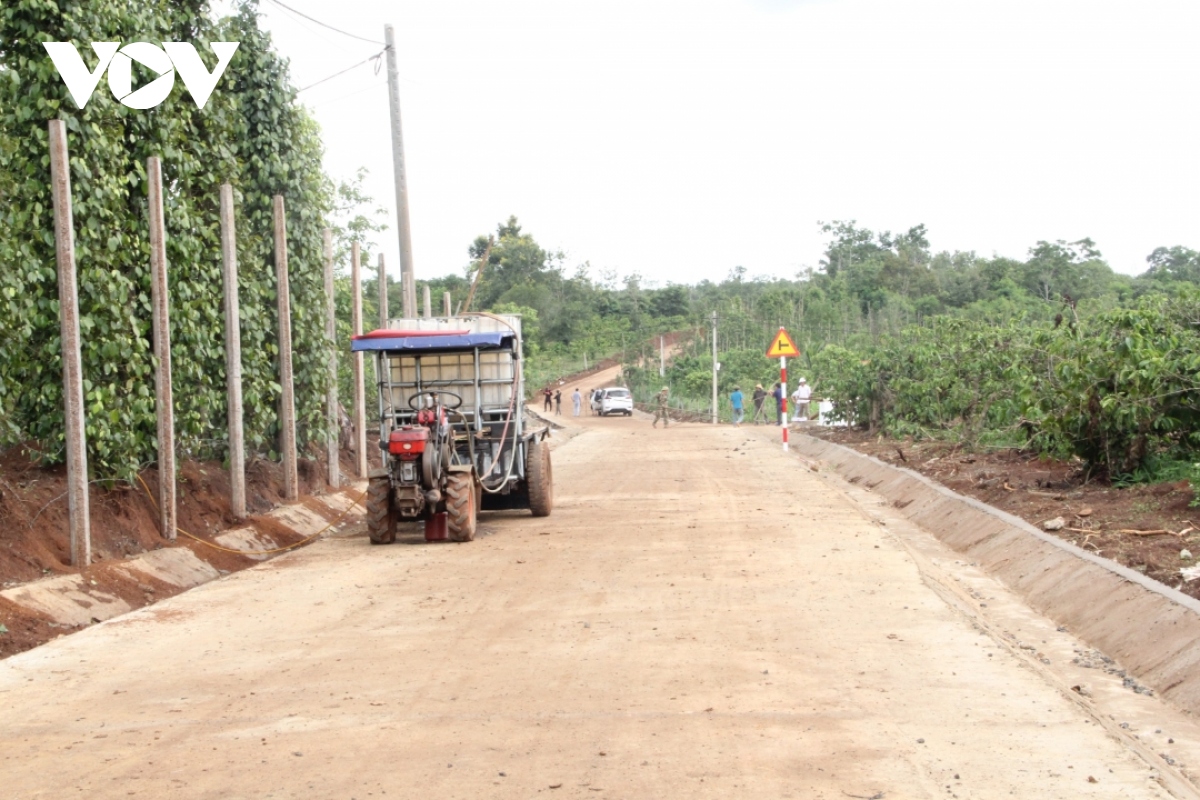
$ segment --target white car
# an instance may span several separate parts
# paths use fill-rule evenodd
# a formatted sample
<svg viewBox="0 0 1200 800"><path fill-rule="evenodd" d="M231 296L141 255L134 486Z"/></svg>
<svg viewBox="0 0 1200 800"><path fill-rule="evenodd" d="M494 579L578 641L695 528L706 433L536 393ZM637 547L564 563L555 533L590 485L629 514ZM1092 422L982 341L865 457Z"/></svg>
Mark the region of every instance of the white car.
<svg viewBox="0 0 1200 800"><path fill-rule="evenodd" d="M629 390L621 387L610 387L597 390L593 395L591 406L595 413L602 416L614 413L622 413L628 416L632 416L633 404L633 399Z"/></svg>

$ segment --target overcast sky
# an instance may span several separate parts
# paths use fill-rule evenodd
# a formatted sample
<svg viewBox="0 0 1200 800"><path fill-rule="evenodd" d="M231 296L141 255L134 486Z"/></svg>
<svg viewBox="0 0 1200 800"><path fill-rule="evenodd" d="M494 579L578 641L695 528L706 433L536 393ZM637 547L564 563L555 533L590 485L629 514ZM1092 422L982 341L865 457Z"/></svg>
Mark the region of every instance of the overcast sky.
<svg viewBox="0 0 1200 800"><path fill-rule="evenodd" d="M753 275L788 277L820 261L824 242L817 220L853 219L872 229L902 230L924 222L935 250L966 250L1022 258L1037 240L1092 238L1117 271L1137 274L1153 247L1180 244L1200 249L1200 1L993 0L444 0L417 2L285 0L288 5L345 31L381 41L385 22L396 26L416 278L462 271L471 240L513 214L544 248L565 250L568 268L590 261L593 277L605 270L641 274L658 285L722 279L737 264ZM399 275L385 72L363 66L300 94L322 125L329 174L348 178L360 165L370 169L369 190L389 211L392 227L382 239L393 276ZM333 33L264 0L260 9L300 88L378 52L378 46Z"/></svg>

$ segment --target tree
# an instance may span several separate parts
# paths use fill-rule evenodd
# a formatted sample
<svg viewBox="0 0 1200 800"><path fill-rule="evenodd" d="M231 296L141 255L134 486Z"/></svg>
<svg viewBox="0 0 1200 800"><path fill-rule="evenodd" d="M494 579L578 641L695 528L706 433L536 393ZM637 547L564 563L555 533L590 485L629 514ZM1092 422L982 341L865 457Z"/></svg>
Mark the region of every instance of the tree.
<svg viewBox="0 0 1200 800"><path fill-rule="evenodd" d="M1200 284L1200 252L1181 246L1156 248L1146 259L1149 269L1140 277L1163 281L1185 281Z"/></svg>
<svg viewBox="0 0 1200 800"><path fill-rule="evenodd" d="M1112 271L1103 261L1100 253L1092 240L1085 238L1071 243L1061 240L1051 243L1040 241L1030 250L1030 258L1025 267L1023 285L1033 295L1049 302L1057 302L1065 297L1074 300L1097 295L1103 289L1106 279L1112 277Z"/></svg>
<svg viewBox="0 0 1200 800"><path fill-rule="evenodd" d="M506 299L504 295L522 284L536 284L544 281L549 259L547 252L537 244L531 235L522 233L516 217L511 215L506 222L499 225L479 287L477 299L480 308L516 299ZM487 237L482 235L474 240L467 251L473 262L468 267L469 276L478 267L477 262L487 248Z"/></svg>
<svg viewBox="0 0 1200 800"><path fill-rule="evenodd" d="M364 167L360 167L352 179L339 181L334 190L333 205L330 222L333 238L335 264L344 264L348 261L351 244L356 242L365 248L373 248L375 244L375 235L387 230L387 209L377 204L373 197L367 194L362 186L369 171Z"/></svg>

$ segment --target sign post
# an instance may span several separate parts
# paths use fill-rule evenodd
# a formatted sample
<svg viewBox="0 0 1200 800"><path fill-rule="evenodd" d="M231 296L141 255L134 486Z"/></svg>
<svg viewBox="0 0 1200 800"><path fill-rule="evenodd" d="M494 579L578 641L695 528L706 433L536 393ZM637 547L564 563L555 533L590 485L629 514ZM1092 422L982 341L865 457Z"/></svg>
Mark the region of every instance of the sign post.
<svg viewBox="0 0 1200 800"><path fill-rule="evenodd" d="M780 420L783 450L788 452L788 416L787 399L788 401L786 363L789 356L799 356L799 350L782 325L766 353L767 358L779 357L780 363L780 406L777 410Z"/></svg>

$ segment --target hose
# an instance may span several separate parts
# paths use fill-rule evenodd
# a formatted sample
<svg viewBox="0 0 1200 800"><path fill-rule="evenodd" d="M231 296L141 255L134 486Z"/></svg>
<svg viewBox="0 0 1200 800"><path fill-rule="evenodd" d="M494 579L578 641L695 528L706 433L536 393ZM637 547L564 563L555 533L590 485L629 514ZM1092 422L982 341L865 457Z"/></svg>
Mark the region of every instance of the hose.
<svg viewBox="0 0 1200 800"><path fill-rule="evenodd" d="M507 437L510 424L512 420L522 366L520 359L514 359L514 374L510 394L510 402L500 441L499 452L502 453ZM487 473L479 477L481 488L492 494L498 494L511 477L513 468L515 465L516 447L510 449L511 454L508 467L504 476L496 489L490 489L482 482L494 472L499 460L493 462ZM521 338L514 326L499 316L486 312L478 311L463 314L462 317L487 317L509 328L518 339ZM474 454L472 449L472 460L474 463Z"/></svg>

